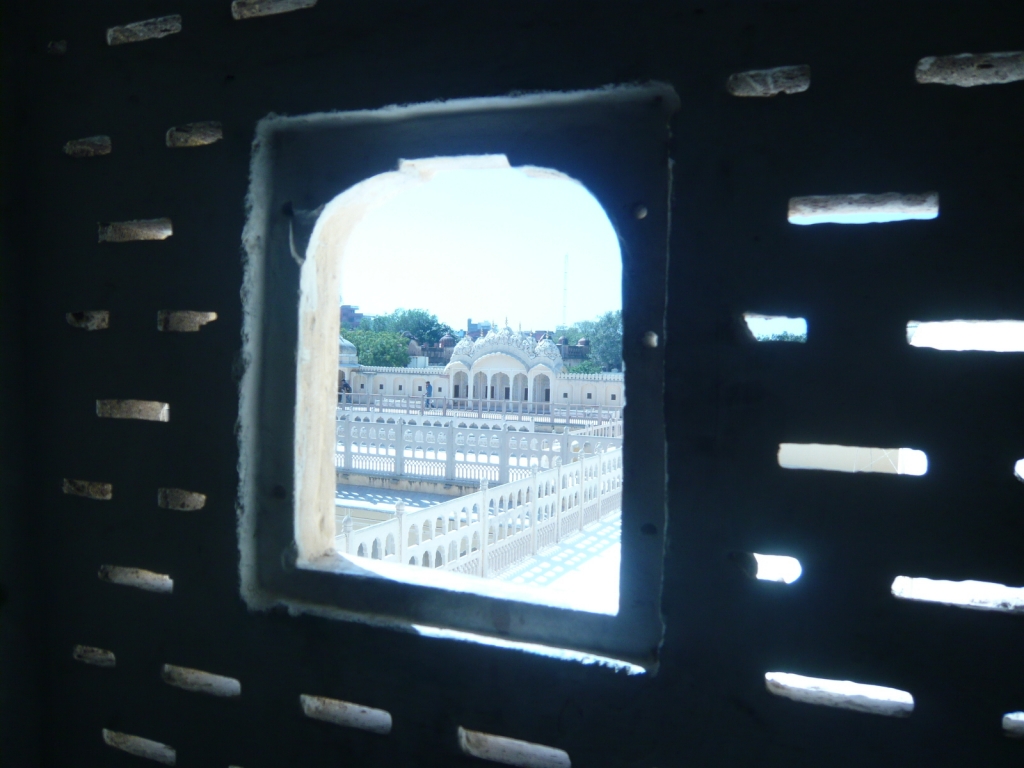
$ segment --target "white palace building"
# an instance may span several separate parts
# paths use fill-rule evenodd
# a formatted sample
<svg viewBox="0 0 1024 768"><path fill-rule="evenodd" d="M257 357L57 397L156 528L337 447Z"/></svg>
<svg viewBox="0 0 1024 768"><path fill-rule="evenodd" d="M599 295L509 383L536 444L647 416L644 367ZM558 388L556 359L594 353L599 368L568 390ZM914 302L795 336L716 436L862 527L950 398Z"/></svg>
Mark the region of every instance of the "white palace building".
<svg viewBox="0 0 1024 768"><path fill-rule="evenodd" d="M498 331L493 330L473 342L466 336L455 345L448 363L443 366L425 366L426 358L413 358L409 368L360 366L354 345L342 338L339 365L339 382L347 380L352 390L352 403L370 404L383 398L393 402L405 401L411 406L425 399L428 380L432 388L431 403L447 403L449 408L530 413L550 413L552 405L559 411L564 405L580 413L598 409L621 412L624 392L623 373L569 374L557 345L548 338L536 342L530 334L518 333L507 327Z"/></svg>
<svg viewBox="0 0 1024 768"><path fill-rule="evenodd" d="M548 338L539 341L506 327L473 341L463 337L444 366L424 366L421 358L406 368L360 366L354 345L342 339L338 383L347 382L352 392L340 390L337 414L337 551L346 557L365 558L529 585L534 578L538 586L577 571L604 546L612 560L603 555L592 563L596 571L576 574L584 582L604 573L617 602L617 528L621 503L624 377L622 373L568 374L559 347Z"/></svg>

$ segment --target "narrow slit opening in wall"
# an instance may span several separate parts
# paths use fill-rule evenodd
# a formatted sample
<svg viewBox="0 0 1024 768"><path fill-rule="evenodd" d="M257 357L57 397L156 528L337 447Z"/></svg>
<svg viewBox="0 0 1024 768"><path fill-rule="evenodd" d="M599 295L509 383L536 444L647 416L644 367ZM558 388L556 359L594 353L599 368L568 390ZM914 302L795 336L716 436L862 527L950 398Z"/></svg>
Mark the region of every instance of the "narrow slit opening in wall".
<svg viewBox="0 0 1024 768"><path fill-rule="evenodd" d="M791 584L800 578L802 571L802 566L798 560L788 556L766 555L756 553L752 554L757 564L756 579Z"/></svg>
<svg viewBox="0 0 1024 768"><path fill-rule="evenodd" d="M802 574L802 567L798 559L789 556L771 555L752 553L758 568L755 575L758 580L770 581L790 584L798 580Z"/></svg>
<svg viewBox="0 0 1024 768"><path fill-rule="evenodd" d="M365 180L330 202L316 220L301 270L299 404L316 402L325 424L296 425L296 531L301 565L327 549L347 568L410 583L612 615L618 613L624 387L622 355L621 257L616 233L600 204L581 184L555 170L512 166L503 154L402 161L397 171ZM314 391L306 384L319 364L310 350L329 320L313 323L318 307L331 307L333 328L341 331L331 353L338 356L337 379ZM337 263L336 285L316 281L317 261ZM314 440L330 457L315 456Z"/></svg>
<svg viewBox="0 0 1024 768"><path fill-rule="evenodd" d="M958 581L942 580L918 577L898 576L892 581L891 592L895 597L906 600L938 603L944 605L979 610L1019 614L1024 613L1024 587L1011 587L1003 584L971 580Z"/></svg>
<svg viewBox="0 0 1024 768"><path fill-rule="evenodd" d="M821 470L854 473L875 473L920 476L926 474L928 469L928 459L925 452L910 448L883 448L810 443L806 444L782 443L779 447L777 458L780 467L787 469Z"/></svg>
<svg viewBox="0 0 1024 768"><path fill-rule="evenodd" d="M757 342L806 342L808 330L806 319L800 317L772 316L747 312L742 316L750 332Z"/></svg>
<svg viewBox="0 0 1024 768"><path fill-rule="evenodd" d="M939 214L939 198L936 192L919 194L902 194L898 193L819 195L794 197L789 200L788 221L795 225L838 224L861 224L884 223L912 220L928 220L937 218Z"/></svg>
<svg viewBox="0 0 1024 768"><path fill-rule="evenodd" d="M571 758L564 750L549 746L478 731L469 730L459 726L457 732L460 750L467 755L492 762L524 768L571 768Z"/></svg>
<svg viewBox="0 0 1024 768"><path fill-rule="evenodd" d="M946 351L1024 352L1024 321L1008 320L981 321L977 320L954 320L930 322L910 321L907 325L907 341L911 346L930 348Z"/></svg>
<svg viewBox="0 0 1024 768"><path fill-rule="evenodd" d="M355 728L382 735L390 734L392 727L392 716L388 711L346 701L320 696L300 694L300 705L303 712L307 717L345 727Z"/></svg>
<svg viewBox="0 0 1024 768"><path fill-rule="evenodd" d="M772 694L799 702L872 714L896 717L908 717L914 710L914 699L910 693L898 689L849 681L819 678L784 672L767 672L765 676L766 689Z"/></svg>
<svg viewBox="0 0 1024 768"><path fill-rule="evenodd" d="M1006 713L1002 719L1002 726L1005 735L1012 738L1024 738L1024 712L1020 711Z"/></svg>
<svg viewBox="0 0 1024 768"><path fill-rule="evenodd" d="M802 574L802 567L799 561L795 558L788 556L743 552L730 552L727 557L735 565L746 575L752 579L786 584L790 584L798 580Z"/></svg>

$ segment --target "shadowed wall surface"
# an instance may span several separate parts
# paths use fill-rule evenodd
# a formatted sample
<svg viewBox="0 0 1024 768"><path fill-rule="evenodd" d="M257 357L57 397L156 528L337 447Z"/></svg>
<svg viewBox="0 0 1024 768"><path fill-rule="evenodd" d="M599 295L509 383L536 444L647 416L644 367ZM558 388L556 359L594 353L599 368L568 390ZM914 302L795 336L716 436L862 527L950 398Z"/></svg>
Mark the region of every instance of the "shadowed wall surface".
<svg viewBox="0 0 1024 768"><path fill-rule="evenodd" d="M1024 8L1019 2L328 2L294 13L234 22L225 0L120 0L90 4L56 1L3 4L2 446L2 747L9 766L140 764L103 743L103 728L173 745L179 766L481 765L458 750L457 726L557 746L579 766L1020 765L1024 743L1002 736L1001 716L1024 708L1024 618L897 601L889 593L897 574L1024 585L1024 489L1011 472L1024 453L1023 356L912 349L904 336L907 320L1024 319L1024 157L1020 143L1024 82L965 88L915 83L914 66L924 56L1019 50ZM649 80L670 83L683 104L673 123L674 181L665 355L669 507L663 609L666 630L658 675L636 676L503 650L280 611L249 613L239 595L236 517L243 224L253 128L269 112L292 115L538 90L573 90ZM791 196L893 192L940 194L938 219L877 225L796 227L785 220ZM796 703L765 691L768 670L891 686L914 694L914 714L901 720ZM775 459L779 442L913 447L929 454L924 477L783 470ZM724 83L735 71L806 64L812 69L809 90L768 99L731 97ZM338 698L390 711L394 728L385 736L304 717L299 694ZM804 575L791 586L752 581L728 558L735 551L798 557ZM807 344L757 344L745 332L743 312L808 318ZM239 679L241 697L223 698L181 690L160 680L164 663ZM161 242L97 243L97 223L162 218L174 221L174 235ZM108 562L173 575L173 595L102 583L96 569ZM95 401L134 398L171 403L168 423L96 418ZM181 13L181 33L110 48L109 26ZM205 148L169 149L163 137L171 126L208 119L222 122L224 139ZM157 332L159 310L215 311L219 317L196 333ZM208 495L204 509L183 512L157 506L157 488L185 488ZM112 138L110 155L74 159L60 151L67 141L101 134ZM110 482L114 497L103 501L62 494L63 477ZM67 324L65 312L110 310L110 328L90 332ZM114 669L74 661L76 643L115 651ZM47 53L48 41L67 40L66 54Z"/></svg>

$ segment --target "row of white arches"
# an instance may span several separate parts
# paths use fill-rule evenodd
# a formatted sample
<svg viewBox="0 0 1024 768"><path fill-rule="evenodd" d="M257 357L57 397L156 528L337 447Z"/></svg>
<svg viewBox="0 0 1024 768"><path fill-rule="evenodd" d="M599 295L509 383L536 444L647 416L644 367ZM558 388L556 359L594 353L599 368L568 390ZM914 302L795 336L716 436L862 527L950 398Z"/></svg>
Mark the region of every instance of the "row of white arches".
<svg viewBox="0 0 1024 768"><path fill-rule="evenodd" d="M421 422L416 419L396 419L392 417L386 419L381 416L375 419L371 416L354 416L350 420L360 426L372 424L418 426L440 428L446 428L452 425L451 421L445 423L435 420L425 419ZM530 432L529 428L524 425L517 427L512 424L504 424L500 423L490 424L485 421L480 423L474 422L460 422L455 426L460 429L484 430L518 432Z"/></svg>
<svg viewBox="0 0 1024 768"><path fill-rule="evenodd" d="M543 455L539 457L526 454L511 453L508 457L508 465L511 467L548 469L561 464L560 457ZM397 457L397 447L393 444L361 443L352 443L342 448L354 454L393 457ZM456 463L501 464L501 457L499 453L471 451L455 451L455 459ZM444 461L447 457L445 452L437 449L405 446L403 456L407 459L420 459Z"/></svg>
<svg viewBox="0 0 1024 768"><path fill-rule="evenodd" d="M409 528L407 546L414 547L464 527L479 523L479 509L475 504L470 512L467 508L463 508L458 518L451 517L446 520L442 517L425 521L422 526L414 525ZM528 528L531 524L531 510L526 510L517 516L490 526L488 540L491 544ZM377 559L395 554L394 534L388 534L382 548L380 539L374 539L368 553L365 544L359 544L357 555ZM517 503L516 495L509 494L507 508L504 496L497 501L491 499L489 505L489 516L503 516L506 512L528 503L530 494L528 488L525 498L520 490ZM537 521L542 523L555 515L555 505L550 503L537 506ZM561 499L561 511L572 511L580 502L580 494L578 491ZM468 536L463 538L464 554L478 549L479 532L474 532L471 544ZM594 498L593 490L584 492L584 503ZM549 482L547 486L548 493L554 492ZM449 546L455 546L453 541Z"/></svg>
<svg viewBox="0 0 1024 768"><path fill-rule="evenodd" d="M451 422L445 423L436 420L432 421L428 419L423 420L421 425L416 419L409 419L407 420L390 417L385 420L382 416L375 418L368 416L353 416L350 421L362 424L370 424L370 423L391 425L402 424L410 426L418 426L442 428L450 426Z"/></svg>
<svg viewBox="0 0 1024 768"><path fill-rule="evenodd" d="M480 535L477 530L471 537L464 535L458 545L454 539L448 544L446 557L444 544L438 547L431 560L431 550L426 550L420 555L412 554L408 564L437 568L454 560L463 558L480 550ZM516 517L489 527L488 544L493 545L500 541L529 529L531 523L529 511ZM381 559L395 554L395 536L389 533L382 547L379 537L373 540L368 553L366 544L360 544L357 551L357 556ZM549 504L538 507L538 523L552 519L555 514L554 505ZM413 526L409 532L409 546L418 546L419 526ZM579 497L577 493L574 499L563 499L563 510L572 509L578 502ZM428 532L429 521L422 526L425 537L424 544L431 538Z"/></svg>
<svg viewBox="0 0 1024 768"><path fill-rule="evenodd" d="M602 462L602 473L606 473L614 469L622 469L622 459L621 455L617 455L610 460Z"/></svg>
<svg viewBox="0 0 1024 768"><path fill-rule="evenodd" d="M547 439L529 438L525 436L518 438L513 434L508 440L508 447L513 450L520 449L524 450L561 452L561 443ZM383 440L394 441L397 435L395 429L386 426L378 428L353 425L349 431L349 437L356 439ZM458 447L463 445L499 448L501 444L499 436L492 434L456 433L455 443ZM405 443L421 443L447 445L447 436L445 432L428 431L405 429L404 439Z"/></svg>
<svg viewBox="0 0 1024 768"><path fill-rule="evenodd" d="M464 422L460 422L456 427L460 429L478 429L485 430L489 429L497 431L501 431L503 428L500 424L489 425L485 423L478 424L474 422L468 424ZM508 424L503 429L510 432L515 432L516 428L513 424ZM530 430L526 426L522 426L517 430L520 432L529 432Z"/></svg>
<svg viewBox="0 0 1024 768"><path fill-rule="evenodd" d="M518 373L510 377L507 373L497 372L490 375L482 371L477 371L473 376L471 387L469 375L466 371L456 371L452 379L453 393L454 398L463 398L542 402L550 402L551 380L547 374L536 374L532 379L532 397L530 392L531 381L526 374Z"/></svg>

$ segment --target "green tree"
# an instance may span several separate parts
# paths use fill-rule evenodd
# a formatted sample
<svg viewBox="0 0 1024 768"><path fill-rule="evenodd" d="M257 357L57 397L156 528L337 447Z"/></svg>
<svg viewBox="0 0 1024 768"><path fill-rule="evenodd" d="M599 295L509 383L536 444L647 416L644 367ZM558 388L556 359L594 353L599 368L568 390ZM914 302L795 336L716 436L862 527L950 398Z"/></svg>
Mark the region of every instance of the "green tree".
<svg viewBox="0 0 1024 768"><path fill-rule="evenodd" d="M587 338L590 343L590 353L588 362L596 364L600 370L607 371L614 369L622 370L622 322L621 309L602 314L595 320L578 322L568 327L561 327L555 332L556 337L565 335L570 345L574 345L581 338Z"/></svg>
<svg viewBox="0 0 1024 768"><path fill-rule="evenodd" d="M363 365L398 367L404 367L409 363L408 340L399 333L361 330L346 330L344 337L356 346L359 362Z"/></svg>
<svg viewBox="0 0 1024 768"><path fill-rule="evenodd" d="M591 374L600 373L604 370L601 366L592 360L587 359L578 364L567 367L567 373L574 373Z"/></svg>
<svg viewBox="0 0 1024 768"><path fill-rule="evenodd" d="M580 338L587 337L593 325L592 321L580 321L568 327L558 326L554 334L556 341L560 336L565 336L570 345L575 345Z"/></svg>
<svg viewBox="0 0 1024 768"><path fill-rule="evenodd" d="M401 333L407 331L422 344L434 345L447 333L453 333L453 329L448 325L439 321L436 315L422 309L398 309L391 313L363 319L360 326L361 330L381 332Z"/></svg>

